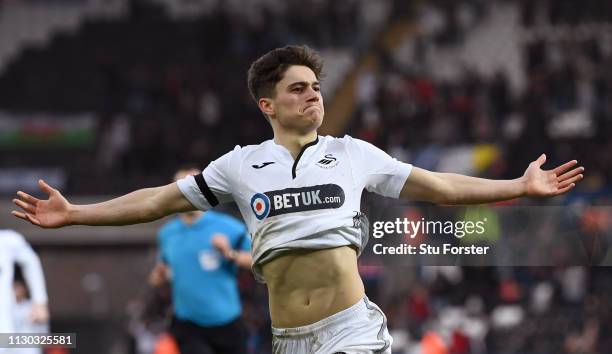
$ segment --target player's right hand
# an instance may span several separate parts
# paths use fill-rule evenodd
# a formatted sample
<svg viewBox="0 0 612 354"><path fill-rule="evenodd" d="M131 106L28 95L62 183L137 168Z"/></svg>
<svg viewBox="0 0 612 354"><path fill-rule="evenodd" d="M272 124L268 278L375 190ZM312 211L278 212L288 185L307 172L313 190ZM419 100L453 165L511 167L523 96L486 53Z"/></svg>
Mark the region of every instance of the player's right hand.
<svg viewBox="0 0 612 354"><path fill-rule="evenodd" d="M30 222L35 225L45 228L56 228L68 225L70 224L69 216L70 204L61 194L59 191L46 184L43 180L39 180L38 183L42 191L50 197L46 200L41 200L21 191L17 192L17 197L13 201L22 211L13 210L11 214L17 217Z"/></svg>

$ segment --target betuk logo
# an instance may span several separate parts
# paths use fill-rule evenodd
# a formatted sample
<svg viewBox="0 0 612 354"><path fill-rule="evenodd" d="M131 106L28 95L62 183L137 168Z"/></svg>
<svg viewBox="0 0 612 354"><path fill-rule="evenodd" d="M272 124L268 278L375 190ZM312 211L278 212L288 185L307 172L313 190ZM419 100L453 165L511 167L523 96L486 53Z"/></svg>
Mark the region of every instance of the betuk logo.
<svg viewBox="0 0 612 354"><path fill-rule="evenodd" d="M333 184L320 185L295 188L288 188L280 190L269 191L264 193L255 193L251 199L251 207L254 214L258 220L262 220L266 218L289 213L328 209L335 209L339 208L344 204L345 198L345 194L343 190L340 186Z"/></svg>

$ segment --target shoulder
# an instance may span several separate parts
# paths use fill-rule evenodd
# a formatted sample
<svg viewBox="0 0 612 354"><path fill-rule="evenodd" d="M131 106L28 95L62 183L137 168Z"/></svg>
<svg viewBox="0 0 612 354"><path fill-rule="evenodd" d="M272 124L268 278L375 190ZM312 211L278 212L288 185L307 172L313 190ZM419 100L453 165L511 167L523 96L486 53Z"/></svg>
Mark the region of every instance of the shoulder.
<svg viewBox="0 0 612 354"><path fill-rule="evenodd" d="M364 144L370 144L360 139L354 138L352 136L348 135L344 135L343 137L323 136L320 137L321 140L328 144L341 144L345 145Z"/></svg>
<svg viewBox="0 0 612 354"><path fill-rule="evenodd" d="M19 233L13 230L5 229L1 230L0 231L0 241L4 243L8 243L12 244L21 242L25 242L25 238Z"/></svg>
<svg viewBox="0 0 612 354"><path fill-rule="evenodd" d="M248 145L244 146L236 145L232 150L228 152L220 158L224 158L225 157L232 160L237 160L239 161L245 159L251 155L267 151L269 147L271 140L267 140L257 145Z"/></svg>
<svg viewBox="0 0 612 354"><path fill-rule="evenodd" d="M366 141L353 137L349 135L345 135L342 137L337 137L327 136L321 137L328 146L341 147L347 150L348 152L361 151L369 149L373 149L378 150L378 148L372 144Z"/></svg>
<svg viewBox="0 0 612 354"><path fill-rule="evenodd" d="M246 154L254 152L268 149L273 140L270 140L272 139L266 140L259 144L246 145L244 146L236 145L232 151L233 152L235 153Z"/></svg>
<svg viewBox="0 0 612 354"><path fill-rule="evenodd" d="M23 238L23 236L19 233L16 231L8 229L0 229L0 235L1 237L18 238Z"/></svg>

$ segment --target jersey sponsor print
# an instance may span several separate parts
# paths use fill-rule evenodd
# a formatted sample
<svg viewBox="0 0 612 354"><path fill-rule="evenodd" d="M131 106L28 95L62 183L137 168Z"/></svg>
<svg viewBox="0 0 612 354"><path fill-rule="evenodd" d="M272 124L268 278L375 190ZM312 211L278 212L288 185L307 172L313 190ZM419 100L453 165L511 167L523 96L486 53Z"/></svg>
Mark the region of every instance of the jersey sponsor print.
<svg viewBox="0 0 612 354"><path fill-rule="evenodd" d="M280 190L270 191L253 195L251 202L251 207L257 219L261 220L265 218L290 213L326 209L334 209L339 208L344 204L345 198L344 190L339 186L335 184L320 185L296 188L288 188Z"/></svg>

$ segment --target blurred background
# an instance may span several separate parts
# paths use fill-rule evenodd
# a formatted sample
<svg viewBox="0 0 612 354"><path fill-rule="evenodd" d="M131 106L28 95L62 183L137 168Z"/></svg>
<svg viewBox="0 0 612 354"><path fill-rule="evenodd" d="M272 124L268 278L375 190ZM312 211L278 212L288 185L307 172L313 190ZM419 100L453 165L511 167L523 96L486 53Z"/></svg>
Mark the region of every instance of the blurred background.
<svg viewBox="0 0 612 354"><path fill-rule="evenodd" d="M459 221L486 214L495 221L484 242L498 245L520 235L525 243L543 241L556 257L527 265L425 266L415 259L412 264L390 265L367 254L359 261L369 297L384 309L395 341L393 353L612 353L612 250L612 110L612 2L608 0L341 0L0 0L0 195L0 227L20 230L40 254L47 281L53 332L78 332L78 347L73 353L151 353L168 320L168 291L151 289L145 280L156 259L155 238L160 222L130 227L38 230L9 216L10 200L17 189L37 193L36 182L41 176L76 203L102 200L139 188L169 183L177 167L189 162L203 167L236 145L257 144L272 137L271 130L247 92L246 71L252 61L269 50L287 44L307 44L320 51L326 62L323 90L327 117L320 134L349 135L371 142L401 160L430 170L456 172L490 178L516 178L544 151L550 166L577 158L586 169L585 180L569 195L551 200L524 200L483 208L438 208L364 195L363 207L373 219L386 220L385 209L412 219L444 217ZM270 353L271 336L265 288L247 272L239 274L245 317L249 330L249 354ZM220 209L238 215L232 205ZM544 214L535 221L531 210ZM577 259L570 254L579 250L583 256Z"/></svg>

